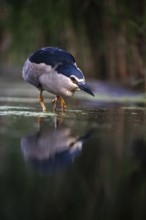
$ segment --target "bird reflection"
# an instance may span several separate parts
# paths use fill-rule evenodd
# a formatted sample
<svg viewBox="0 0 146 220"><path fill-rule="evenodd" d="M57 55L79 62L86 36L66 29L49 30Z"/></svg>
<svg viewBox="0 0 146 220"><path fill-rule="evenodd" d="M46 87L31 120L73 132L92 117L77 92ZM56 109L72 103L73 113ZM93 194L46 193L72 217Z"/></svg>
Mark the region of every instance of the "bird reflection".
<svg viewBox="0 0 146 220"><path fill-rule="evenodd" d="M66 126L62 126L57 119L57 123L55 119L55 128L51 128L47 122L47 127L43 120L41 120L39 131L33 134L31 134L22 138L21 139L21 146L22 152L27 163L31 168L35 168L39 173L43 173L52 174L66 167L73 162L75 157L77 157L80 153L82 149L83 142L88 139L91 134L91 131L87 132L86 133L85 135L81 136L76 135L70 127ZM56 127L56 123L57 125L59 124L60 126Z"/></svg>

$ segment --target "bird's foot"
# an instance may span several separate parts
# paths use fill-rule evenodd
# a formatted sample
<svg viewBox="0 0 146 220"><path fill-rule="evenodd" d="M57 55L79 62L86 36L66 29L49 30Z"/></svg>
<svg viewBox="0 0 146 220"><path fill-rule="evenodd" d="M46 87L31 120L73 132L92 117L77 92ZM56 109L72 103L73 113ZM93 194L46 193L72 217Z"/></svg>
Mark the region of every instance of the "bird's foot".
<svg viewBox="0 0 146 220"><path fill-rule="evenodd" d="M42 117L38 117L38 125L40 128L41 124L43 124L44 120L44 118Z"/></svg>
<svg viewBox="0 0 146 220"><path fill-rule="evenodd" d="M63 111L67 109L67 107L63 98L61 97L60 96L61 109Z"/></svg>
<svg viewBox="0 0 146 220"><path fill-rule="evenodd" d="M58 96L56 96L52 101L53 105L54 103L53 110L56 111L57 103L60 97Z"/></svg>
<svg viewBox="0 0 146 220"><path fill-rule="evenodd" d="M46 112L47 111L46 107L44 103L43 96L41 95L39 95L38 99L39 97L39 101L41 105L43 112Z"/></svg>
<svg viewBox="0 0 146 220"><path fill-rule="evenodd" d="M53 110L56 111L57 104L60 99L61 109L62 111L66 110L67 107L66 107L64 99L62 97L56 96L52 101L53 105L54 103Z"/></svg>

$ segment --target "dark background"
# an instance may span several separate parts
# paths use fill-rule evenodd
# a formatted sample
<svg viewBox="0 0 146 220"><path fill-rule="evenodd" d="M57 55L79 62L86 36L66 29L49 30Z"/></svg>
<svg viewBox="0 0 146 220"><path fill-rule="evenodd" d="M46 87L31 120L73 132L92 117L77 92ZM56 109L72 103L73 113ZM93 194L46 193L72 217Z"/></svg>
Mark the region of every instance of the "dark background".
<svg viewBox="0 0 146 220"><path fill-rule="evenodd" d="M27 0L23 1L11 0L0 0L0 65L1 69L6 68L15 71L16 67L18 71L18 76L21 75L20 71L27 56L33 51L40 47L53 46L60 47L69 51L75 56L77 63L85 73L86 77L100 80L117 81L126 84L135 88L145 90L145 69L146 47L145 39L146 31L146 2L142 0L129 1L125 0L83 0L60 0L56 1L52 0Z"/></svg>

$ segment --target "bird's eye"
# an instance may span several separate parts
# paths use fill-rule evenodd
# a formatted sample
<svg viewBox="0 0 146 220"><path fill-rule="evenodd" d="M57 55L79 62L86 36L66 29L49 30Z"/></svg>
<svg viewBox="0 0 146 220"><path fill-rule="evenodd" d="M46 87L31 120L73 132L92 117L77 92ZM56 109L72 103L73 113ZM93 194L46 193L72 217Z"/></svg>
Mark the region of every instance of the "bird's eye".
<svg viewBox="0 0 146 220"><path fill-rule="evenodd" d="M70 79L71 79L73 83L77 83L76 79L75 78L71 76Z"/></svg>

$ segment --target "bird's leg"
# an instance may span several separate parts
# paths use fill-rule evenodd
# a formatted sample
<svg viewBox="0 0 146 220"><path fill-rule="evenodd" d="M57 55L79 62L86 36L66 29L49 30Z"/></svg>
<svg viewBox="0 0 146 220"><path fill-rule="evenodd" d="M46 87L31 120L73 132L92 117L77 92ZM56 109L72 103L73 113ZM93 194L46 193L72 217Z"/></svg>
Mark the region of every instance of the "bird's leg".
<svg viewBox="0 0 146 220"><path fill-rule="evenodd" d="M53 104L54 102L53 110L56 111L56 107L59 100L60 98L61 110L63 110L63 112L66 108L65 102L63 98L59 96L56 96L52 101Z"/></svg>
<svg viewBox="0 0 146 220"><path fill-rule="evenodd" d="M64 119L64 115L61 111L61 114L56 116L54 119L55 119L54 122L55 128L59 128L62 123L63 123Z"/></svg>
<svg viewBox="0 0 146 220"><path fill-rule="evenodd" d="M44 101L42 94L42 91L41 91L39 96L38 97L40 103L43 111L44 112L48 111L47 110L45 106Z"/></svg>
<svg viewBox="0 0 146 220"><path fill-rule="evenodd" d="M43 125L44 118L42 117L38 117L38 125L40 129L41 125L42 123Z"/></svg>
<svg viewBox="0 0 146 220"><path fill-rule="evenodd" d="M57 96L52 100L53 105L54 103L53 110L56 111L56 109L57 103L60 98L61 97Z"/></svg>
<svg viewBox="0 0 146 220"><path fill-rule="evenodd" d="M67 107L66 107L64 99L61 97L60 98L60 102L62 111L66 110Z"/></svg>

